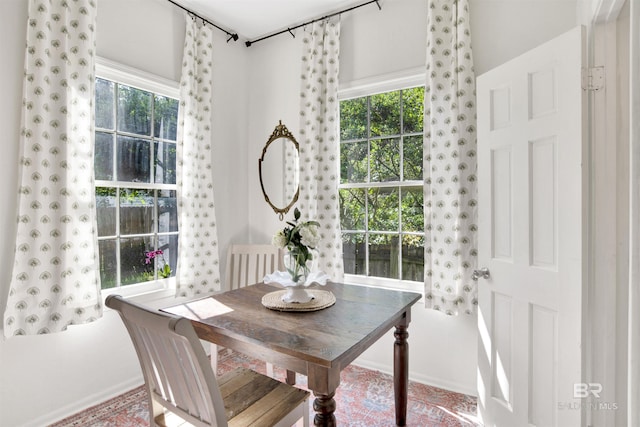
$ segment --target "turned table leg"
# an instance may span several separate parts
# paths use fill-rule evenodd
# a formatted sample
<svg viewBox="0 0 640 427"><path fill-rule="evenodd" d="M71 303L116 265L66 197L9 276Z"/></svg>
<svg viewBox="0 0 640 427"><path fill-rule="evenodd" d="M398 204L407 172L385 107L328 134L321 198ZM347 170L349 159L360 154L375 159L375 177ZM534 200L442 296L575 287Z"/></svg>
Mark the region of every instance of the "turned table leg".
<svg viewBox="0 0 640 427"><path fill-rule="evenodd" d="M408 397L408 344L407 340L408 336L407 328L407 324L401 324L396 326L394 334L395 338L394 347L394 390L395 400L396 422L396 426L406 426L406 420Z"/></svg>
<svg viewBox="0 0 640 427"><path fill-rule="evenodd" d="M335 393L331 393L327 395L314 392L315 399L313 403L313 408L316 413L314 419L314 426L320 426L335 427L337 424L335 415L336 403L333 397L334 397Z"/></svg>

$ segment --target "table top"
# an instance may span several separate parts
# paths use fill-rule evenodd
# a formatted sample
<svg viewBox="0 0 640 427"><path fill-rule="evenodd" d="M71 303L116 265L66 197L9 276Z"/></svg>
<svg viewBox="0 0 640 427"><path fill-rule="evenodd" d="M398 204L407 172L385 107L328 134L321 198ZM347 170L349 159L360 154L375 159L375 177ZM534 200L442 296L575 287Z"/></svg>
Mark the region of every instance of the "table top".
<svg viewBox="0 0 640 427"><path fill-rule="evenodd" d="M336 297L336 303L330 307L314 312L284 312L271 310L261 305L262 296L282 288L261 283L218 294L162 310L191 319L199 338L249 354L260 357L264 360L305 374L309 363L327 368L344 368L396 324L410 321L410 307L422 297L418 293L344 284L330 283L317 289L330 290Z"/></svg>

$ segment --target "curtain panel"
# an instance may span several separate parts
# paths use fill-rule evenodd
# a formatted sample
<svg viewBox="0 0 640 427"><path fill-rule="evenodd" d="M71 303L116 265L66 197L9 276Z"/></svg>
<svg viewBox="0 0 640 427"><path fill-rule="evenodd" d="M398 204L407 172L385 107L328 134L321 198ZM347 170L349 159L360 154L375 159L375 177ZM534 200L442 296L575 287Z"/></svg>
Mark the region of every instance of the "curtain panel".
<svg viewBox="0 0 640 427"><path fill-rule="evenodd" d="M314 23L304 32L301 80L300 137L299 141L300 161L300 192L298 204L303 220L317 220L320 224L319 269L324 272L335 282L342 282L344 273L342 258L342 238L341 234L338 191L339 177L339 112L338 89L340 20L324 20Z"/></svg>
<svg viewBox="0 0 640 427"><path fill-rule="evenodd" d="M212 293L221 289L219 266L219 257L213 188L212 167L212 65L213 33L211 28L205 25L201 25L186 14L186 31L180 87L180 103L177 146L177 188L179 229L180 233L178 255L176 296L187 297Z"/></svg>
<svg viewBox="0 0 640 427"><path fill-rule="evenodd" d="M69 326L94 321L102 315L97 248L97 230L93 172L94 124L93 116L96 9L96 0L29 0L28 10L27 41L24 78L19 168L18 220L14 261L7 304L4 315L4 336L42 334L63 331Z"/></svg>
<svg viewBox="0 0 640 427"><path fill-rule="evenodd" d="M425 131L424 150L425 252L425 306L452 315L462 313L475 313L477 304L477 283L470 278L477 263L477 255L476 124L476 106L475 83L471 42L468 0L429 0L427 22L427 53L424 126Z"/></svg>

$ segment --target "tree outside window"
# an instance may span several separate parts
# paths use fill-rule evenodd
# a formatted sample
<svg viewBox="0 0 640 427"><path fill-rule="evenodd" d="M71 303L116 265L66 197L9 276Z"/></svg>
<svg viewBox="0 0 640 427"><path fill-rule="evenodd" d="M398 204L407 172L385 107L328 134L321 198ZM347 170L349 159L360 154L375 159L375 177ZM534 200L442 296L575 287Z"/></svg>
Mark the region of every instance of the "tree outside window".
<svg viewBox="0 0 640 427"><path fill-rule="evenodd" d="M420 282L424 282L424 211L422 166L424 86L406 89L340 101L341 173L340 196L344 267L347 274Z"/></svg>

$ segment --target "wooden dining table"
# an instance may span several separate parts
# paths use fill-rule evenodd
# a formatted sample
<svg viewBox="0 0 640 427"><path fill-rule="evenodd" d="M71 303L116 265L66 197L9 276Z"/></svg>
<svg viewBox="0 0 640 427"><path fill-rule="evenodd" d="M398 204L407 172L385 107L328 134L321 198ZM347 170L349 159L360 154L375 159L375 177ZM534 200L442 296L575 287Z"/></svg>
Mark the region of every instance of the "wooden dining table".
<svg viewBox="0 0 640 427"><path fill-rule="evenodd" d="M409 362L408 357L408 327L411 317L411 308L422 296L417 293L362 286L332 283L317 288L332 292L337 300L332 306L316 311L302 312L280 311L267 308L262 304L262 298L266 294L282 288L260 283L218 294L161 310L190 319L200 339L234 350L286 369L290 373L296 372L307 376L307 383L315 398L313 405L315 411L314 426L336 426L334 394L340 383L340 372L393 327L395 340L393 346L394 366L395 421L398 426L406 425ZM292 375L287 375L288 382L292 382Z"/></svg>

